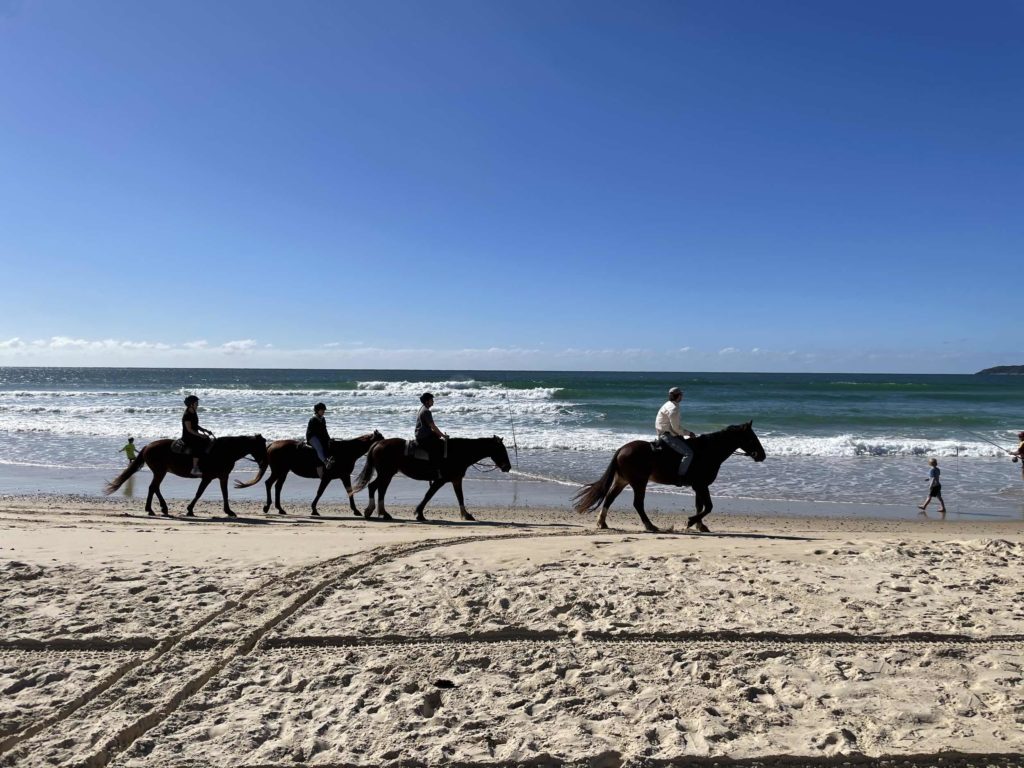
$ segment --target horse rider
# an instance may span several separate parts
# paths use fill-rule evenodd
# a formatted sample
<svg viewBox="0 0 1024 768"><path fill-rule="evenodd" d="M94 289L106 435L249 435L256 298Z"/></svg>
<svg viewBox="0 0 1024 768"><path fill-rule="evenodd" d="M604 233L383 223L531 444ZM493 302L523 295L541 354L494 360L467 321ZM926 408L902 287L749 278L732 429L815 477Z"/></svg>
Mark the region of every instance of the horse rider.
<svg viewBox="0 0 1024 768"><path fill-rule="evenodd" d="M439 480L442 476L441 465L444 449L444 441L448 439L448 435L443 432L436 426L430 409L434 403L434 396L429 392L425 392L420 397L421 407L418 412L415 429L415 438L418 445L427 451L431 467Z"/></svg>
<svg viewBox="0 0 1024 768"><path fill-rule="evenodd" d="M1020 441L1016 451L1011 452L1013 462L1022 461L1022 466L1021 470L1022 474L1022 479L1024 479L1024 431L1020 431L1017 436L1019 441Z"/></svg>
<svg viewBox="0 0 1024 768"><path fill-rule="evenodd" d="M325 420L326 406L321 402L314 405L314 416L309 419L306 432L306 441L315 451L320 463L317 467L317 475L322 478L325 470L330 468L334 460L326 454L330 444L330 438Z"/></svg>
<svg viewBox="0 0 1024 768"><path fill-rule="evenodd" d="M682 456L678 470L678 478L685 476L693 456L693 451L684 438L692 438L696 435L680 425L679 409L680 403L683 398L683 391L678 387L672 387L668 393L668 400L658 411L655 425L657 434L661 441Z"/></svg>
<svg viewBox="0 0 1024 768"><path fill-rule="evenodd" d="M199 425L198 409L199 399L196 395L188 395L184 401L186 408L182 418L182 434L181 438L192 454L193 462L191 477L201 477L202 473L199 469L199 461L201 456L207 453L212 446L213 433Z"/></svg>

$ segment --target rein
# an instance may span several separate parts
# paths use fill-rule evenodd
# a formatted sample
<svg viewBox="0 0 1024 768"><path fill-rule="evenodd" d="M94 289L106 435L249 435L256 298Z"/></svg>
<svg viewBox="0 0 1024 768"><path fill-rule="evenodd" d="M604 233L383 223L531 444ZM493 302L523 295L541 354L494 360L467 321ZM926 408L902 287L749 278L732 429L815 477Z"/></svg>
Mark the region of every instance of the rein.
<svg viewBox="0 0 1024 768"><path fill-rule="evenodd" d="M479 462L475 462L468 466L476 468L478 472L487 473L492 472L497 470L500 468L495 464L488 468L487 468Z"/></svg>

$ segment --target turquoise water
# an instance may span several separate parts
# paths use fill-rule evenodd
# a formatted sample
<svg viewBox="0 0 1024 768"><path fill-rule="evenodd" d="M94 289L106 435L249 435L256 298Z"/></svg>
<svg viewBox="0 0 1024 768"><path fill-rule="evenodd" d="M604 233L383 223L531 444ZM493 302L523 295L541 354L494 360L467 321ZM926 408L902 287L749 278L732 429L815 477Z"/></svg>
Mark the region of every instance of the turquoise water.
<svg viewBox="0 0 1024 768"><path fill-rule="evenodd" d="M517 451L519 473L571 484L587 483L603 471L614 449L628 440L652 437L654 415L670 385L684 388L683 424L700 433L751 419L770 457L762 466L739 458L728 461L716 487L717 495L800 500L857 500L906 505L924 493L927 457L939 457L944 483L966 506L1014 506L1024 502L1024 481L995 444L1013 449L1017 431L1024 428L1024 377L952 375L661 373L189 369L0 368L0 472L11 478L19 466L95 470L100 476L124 462L117 450L131 434L138 443L179 434L183 396L193 392L201 396L201 422L219 434L260 433L271 439L302 436L313 402L325 401L332 435L349 437L376 429L389 436L409 437L422 390L436 393L435 419L449 434L467 436L499 434Z"/></svg>

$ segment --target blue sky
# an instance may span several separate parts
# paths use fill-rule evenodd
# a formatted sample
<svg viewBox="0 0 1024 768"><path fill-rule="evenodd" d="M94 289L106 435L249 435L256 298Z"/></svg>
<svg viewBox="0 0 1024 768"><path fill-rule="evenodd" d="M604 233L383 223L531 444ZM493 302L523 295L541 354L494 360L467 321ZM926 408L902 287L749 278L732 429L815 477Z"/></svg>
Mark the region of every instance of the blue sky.
<svg viewBox="0 0 1024 768"><path fill-rule="evenodd" d="M1024 361L1020 319L1024 220L1024 5L1018 2L559 2L524 0L501 2L136 2L0 0L0 256L4 273L0 365L56 364L201 366L957 372Z"/></svg>

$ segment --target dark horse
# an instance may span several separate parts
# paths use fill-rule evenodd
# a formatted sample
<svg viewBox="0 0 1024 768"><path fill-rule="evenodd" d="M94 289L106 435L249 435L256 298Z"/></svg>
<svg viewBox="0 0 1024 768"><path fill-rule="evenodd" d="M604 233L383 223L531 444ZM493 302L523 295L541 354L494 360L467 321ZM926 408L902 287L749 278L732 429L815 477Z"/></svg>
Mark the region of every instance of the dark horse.
<svg viewBox="0 0 1024 768"><path fill-rule="evenodd" d="M385 509L384 498L388 487L396 473L401 472L412 479L430 482L426 495L415 509L417 521L425 521L424 510L429 501L445 483L451 482L459 504L462 519L472 521L473 517L465 507L462 482L468 467L486 458L490 459L504 472L509 472L511 465L507 451L501 438L494 436L486 438L469 439L463 438L448 438L447 443L447 454L441 464L441 477L437 478L428 461L406 457L406 440L397 438L387 439L375 444L368 453L366 463L352 493L356 493L369 485L370 502L364 513L368 520L375 510L375 493L379 499L379 516L384 519L392 519ZM375 470L378 478L370 482Z"/></svg>
<svg viewBox="0 0 1024 768"><path fill-rule="evenodd" d="M275 486L274 505L279 514L287 514L281 506L281 490L290 471L301 477L313 479L317 478L318 459L313 449L300 440L279 440L271 443L266 451L271 475L265 482L267 497L263 512L268 512L271 505L271 486ZM329 456L335 460L330 469L325 470L312 504L312 516L318 516L317 503L332 480L340 478L346 490L352 513L360 515L352 495L351 476L356 460L366 454L373 444L383 439L382 433L375 431L350 440L331 440L328 448ZM235 481L235 488L247 488L259 482L264 473L265 465L251 481Z"/></svg>
<svg viewBox="0 0 1024 768"><path fill-rule="evenodd" d="M259 465L261 475L265 468L267 460L267 448L265 439L259 434L252 436L225 436L216 439L208 454L201 458L200 465L202 476L196 495L187 507L187 516L194 516L194 506L208 485L215 479L219 479L224 503L224 513L232 518L236 516L229 506L227 480L236 462L244 456L251 455ZM160 491L160 485L168 472L183 478L191 478L192 455L172 453L171 446L174 440L160 439L149 443L119 476L107 484L104 492L109 495L115 491L145 463L154 475L149 487L145 510L153 516L152 501L154 494L159 499L162 515L169 515L168 507Z"/></svg>
<svg viewBox="0 0 1024 768"><path fill-rule="evenodd" d="M596 526L607 529L606 518L610 506L627 485L631 486L634 494L634 506L648 532L655 532L659 529L652 524L644 510L646 487L649 481L665 484L675 484L679 455L667 446L655 451L649 441L632 441L617 450L602 478L580 490L573 498L573 509L578 512L592 511L601 505ZM701 532L709 532L702 520L713 508L709 487L715 480L722 464L738 449L760 463L767 455L752 428L752 421L715 432L701 435L689 441L694 453L684 484L692 487L695 493L696 514L688 519L687 528L694 526Z"/></svg>

